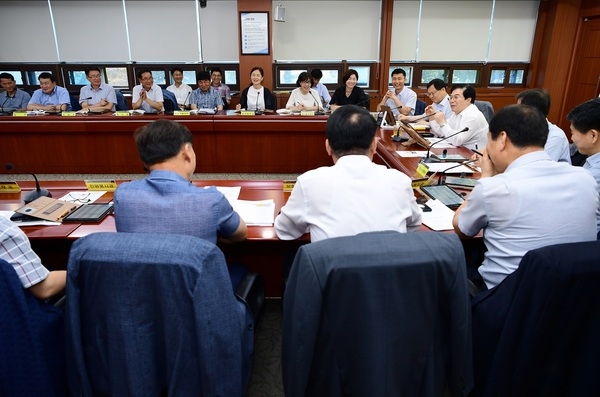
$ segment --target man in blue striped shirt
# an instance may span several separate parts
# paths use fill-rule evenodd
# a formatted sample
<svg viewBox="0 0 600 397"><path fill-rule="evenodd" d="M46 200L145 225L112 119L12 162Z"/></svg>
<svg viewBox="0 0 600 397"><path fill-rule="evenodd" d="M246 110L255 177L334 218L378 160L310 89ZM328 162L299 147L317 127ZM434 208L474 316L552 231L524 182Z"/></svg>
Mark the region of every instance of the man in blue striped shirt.
<svg viewBox="0 0 600 397"><path fill-rule="evenodd" d="M192 110L197 109L215 109L219 111L223 109L223 105L220 93L211 86L211 82L210 73L201 70L197 75L198 88L192 92L190 101Z"/></svg>

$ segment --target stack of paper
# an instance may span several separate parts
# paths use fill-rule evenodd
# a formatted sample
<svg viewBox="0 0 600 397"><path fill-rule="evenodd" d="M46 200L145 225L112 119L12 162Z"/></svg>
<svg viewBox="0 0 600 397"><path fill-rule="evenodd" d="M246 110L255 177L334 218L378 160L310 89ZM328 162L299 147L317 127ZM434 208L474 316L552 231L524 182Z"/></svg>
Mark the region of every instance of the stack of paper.
<svg viewBox="0 0 600 397"><path fill-rule="evenodd" d="M431 212L423 212L422 223L433 230L437 231L448 230L454 230L452 223L454 215L454 211L449 208L438 200L433 200L433 199L426 202L426 205L431 208Z"/></svg>
<svg viewBox="0 0 600 397"><path fill-rule="evenodd" d="M271 199L268 200L254 201L236 200L232 205L234 209L242 218L248 226L272 226L274 222L275 202Z"/></svg>

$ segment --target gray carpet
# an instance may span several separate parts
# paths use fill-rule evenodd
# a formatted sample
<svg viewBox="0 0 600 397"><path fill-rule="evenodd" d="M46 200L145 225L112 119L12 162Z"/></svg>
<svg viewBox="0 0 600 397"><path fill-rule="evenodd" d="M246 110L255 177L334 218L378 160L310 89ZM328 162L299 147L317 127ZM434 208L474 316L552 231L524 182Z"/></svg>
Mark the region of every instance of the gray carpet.
<svg viewBox="0 0 600 397"><path fill-rule="evenodd" d="M280 397L284 396L281 371L281 347L282 325L282 303L281 299L266 299L264 310L256 325L255 340L255 344L252 373L247 393L247 397Z"/></svg>

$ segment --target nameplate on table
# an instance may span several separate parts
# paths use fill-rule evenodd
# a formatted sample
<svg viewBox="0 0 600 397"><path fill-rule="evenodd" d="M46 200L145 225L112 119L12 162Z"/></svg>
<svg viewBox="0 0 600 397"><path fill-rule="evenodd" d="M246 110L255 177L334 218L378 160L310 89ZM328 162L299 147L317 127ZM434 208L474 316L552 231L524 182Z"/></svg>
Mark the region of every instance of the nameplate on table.
<svg viewBox="0 0 600 397"><path fill-rule="evenodd" d="M415 189L420 188L420 187L429 185L432 181L431 178L418 178L420 179L416 179L412 180L411 185L413 189Z"/></svg>
<svg viewBox="0 0 600 397"><path fill-rule="evenodd" d="M116 181L112 180L86 180L84 181L86 185L88 190L93 191L115 191L117 187L117 185Z"/></svg>
<svg viewBox="0 0 600 397"><path fill-rule="evenodd" d="M419 162L419 164L416 170L416 174L421 177L423 177L428 173L429 169L429 168L425 163L421 162Z"/></svg>
<svg viewBox="0 0 600 397"><path fill-rule="evenodd" d="M302 116L315 116L315 111L301 111L300 114Z"/></svg>
<svg viewBox="0 0 600 397"><path fill-rule="evenodd" d="M15 117L24 117L28 116L28 113L25 111L16 111L11 114Z"/></svg>
<svg viewBox="0 0 600 397"><path fill-rule="evenodd" d="M296 181L294 180L284 180L283 183L283 191L286 192L291 192L293 189L295 185Z"/></svg>
<svg viewBox="0 0 600 397"><path fill-rule="evenodd" d="M255 111L254 111L245 110L240 112L240 115L245 116L253 116L255 115Z"/></svg>
<svg viewBox="0 0 600 397"><path fill-rule="evenodd" d="M130 116L130 115L129 111L117 111L113 114L116 116Z"/></svg>
<svg viewBox="0 0 600 397"><path fill-rule="evenodd" d="M18 182L12 181L0 181L0 193L17 193L21 191L21 189L17 183Z"/></svg>
<svg viewBox="0 0 600 397"><path fill-rule="evenodd" d="M72 117L77 116L77 112L73 111L63 111L61 114L62 117Z"/></svg>
<svg viewBox="0 0 600 397"><path fill-rule="evenodd" d="M176 110L177 111L173 111L173 115L176 116L190 116L191 114L191 112L190 111Z"/></svg>

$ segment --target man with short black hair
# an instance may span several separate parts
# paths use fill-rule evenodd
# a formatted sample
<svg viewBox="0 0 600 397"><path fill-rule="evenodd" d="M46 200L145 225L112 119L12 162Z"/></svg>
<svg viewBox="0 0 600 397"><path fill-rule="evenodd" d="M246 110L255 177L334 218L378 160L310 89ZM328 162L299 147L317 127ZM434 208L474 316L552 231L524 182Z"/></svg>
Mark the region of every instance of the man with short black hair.
<svg viewBox="0 0 600 397"><path fill-rule="evenodd" d="M377 107L377 112L381 111L381 106L385 105L391 108L393 114L396 119L401 115L414 115L414 110L416 106L417 96L413 90L405 86L406 78L406 73L404 69L396 68L391 72L392 80L392 87L386 93Z"/></svg>
<svg viewBox="0 0 600 397"><path fill-rule="evenodd" d="M83 109L88 109L92 111L115 111L117 101L115 92L112 86L102 82L102 76L100 68L96 67L90 67L85 69L86 78L91 83L80 88L80 93L79 102Z"/></svg>
<svg viewBox="0 0 600 397"><path fill-rule="evenodd" d="M573 108L566 117L571 123L570 129L571 131L571 138L580 153L588 156L583 165L583 168L589 171L596 180L599 194L600 194L600 98L596 98L583 103ZM600 209L597 215L597 229L600 237Z"/></svg>
<svg viewBox="0 0 600 397"><path fill-rule="evenodd" d="M183 83L184 75L183 69L176 67L171 70L171 74L174 84L168 86L166 90L171 92L175 95L178 106L182 110L187 108L189 104L190 97L192 89L188 84Z"/></svg>
<svg viewBox="0 0 600 397"><path fill-rule="evenodd" d="M278 237L283 240L296 239L309 231L313 242L332 237L356 235L363 232L393 230L400 232L415 231L420 227L422 212L416 202L411 185L411 179L399 171L375 164L372 161L377 145L376 122L367 109L354 105L346 105L338 108L327 121L325 147L328 154L332 157L334 165L309 171L299 176L289 199L275 220L275 229Z"/></svg>
<svg viewBox="0 0 600 397"><path fill-rule="evenodd" d="M31 98L29 94L17 87L13 75L9 73L4 72L0 74L0 83L4 92L0 93L0 112L8 112L20 109L26 109L29 101Z"/></svg>
<svg viewBox="0 0 600 397"><path fill-rule="evenodd" d="M158 113L164 111L164 105L163 107L164 99L162 89L154 83L152 72L148 69L142 69L137 74L139 84L133 87L132 94L132 108L135 110L140 109L147 113Z"/></svg>
<svg viewBox="0 0 600 397"><path fill-rule="evenodd" d="M451 87L450 104L453 113L448 120L443 112L436 112L432 106L426 107L426 114L429 116L431 131L436 137L443 138L448 138L447 142L455 146L464 146L470 149L479 149L486 146L488 128L488 124L482 112L474 105L476 96L475 90L472 86L463 84L458 84Z"/></svg>
<svg viewBox="0 0 600 397"><path fill-rule="evenodd" d="M240 216L235 212L225 196L214 187L205 189L197 187L190 182L196 167L196 157L192 144L192 134L184 125L166 119L158 120L136 130L134 136L140 157L151 174L143 179L119 185L114 196L114 209L117 232L155 232L185 234L199 237L216 244L218 238L225 241L234 242L245 240L247 233L246 224Z"/></svg>
<svg viewBox="0 0 600 397"><path fill-rule="evenodd" d="M191 109L215 109L219 111L223 109L223 104L220 93L211 86L211 77L209 73L205 71L202 71L197 74L197 80L198 88L192 92L190 101L191 105Z"/></svg>
<svg viewBox="0 0 600 397"><path fill-rule="evenodd" d="M228 86L222 82L223 72L220 68L217 67L212 69L210 74L211 80L211 87L218 92L221 97L224 106L227 105L228 107L231 102L231 94L229 86Z"/></svg>
<svg viewBox="0 0 600 397"><path fill-rule="evenodd" d="M40 84L40 89L37 89L33 94L27 106L27 110L61 111L67 110L71 110L71 102L69 92L64 88L57 85L55 77L50 72L43 72L37 77Z"/></svg>
<svg viewBox="0 0 600 397"><path fill-rule="evenodd" d="M546 143L544 149L553 160L566 162L571 164L571 158L570 154L569 143L564 131L547 119L548 114L550 110L551 102L549 94L545 90L539 89L528 89L517 94L516 99L518 104L530 105L541 111L546 117L549 129L548 138Z"/></svg>
<svg viewBox="0 0 600 397"><path fill-rule="evenodd" d="M323 76L321 69L315 68L316 69L311 69L310 73L313 79L313 87L318 93L321 98L324 107L326 107L331 100L331 97L327 88L324 84L319 82Z"/></svg>
<svg viewBox="0 0 600 397"><path fill-rule="evenodd" d="M538 110L528 105L510 105L498 111L490 121L487 145L481 156L481 177L467 199L455 212L453 223L456 233L462 236L473 236L484 230L483 236L487 251L477 274L470 275L474 282L483 280L482 288L493 288L518 268L521 259L527 251L554 244L596 240L596 216L599 200L594 179L586 170L561 162L554 162L544 150L548 132L548 125L544 115Z"/></svg>

